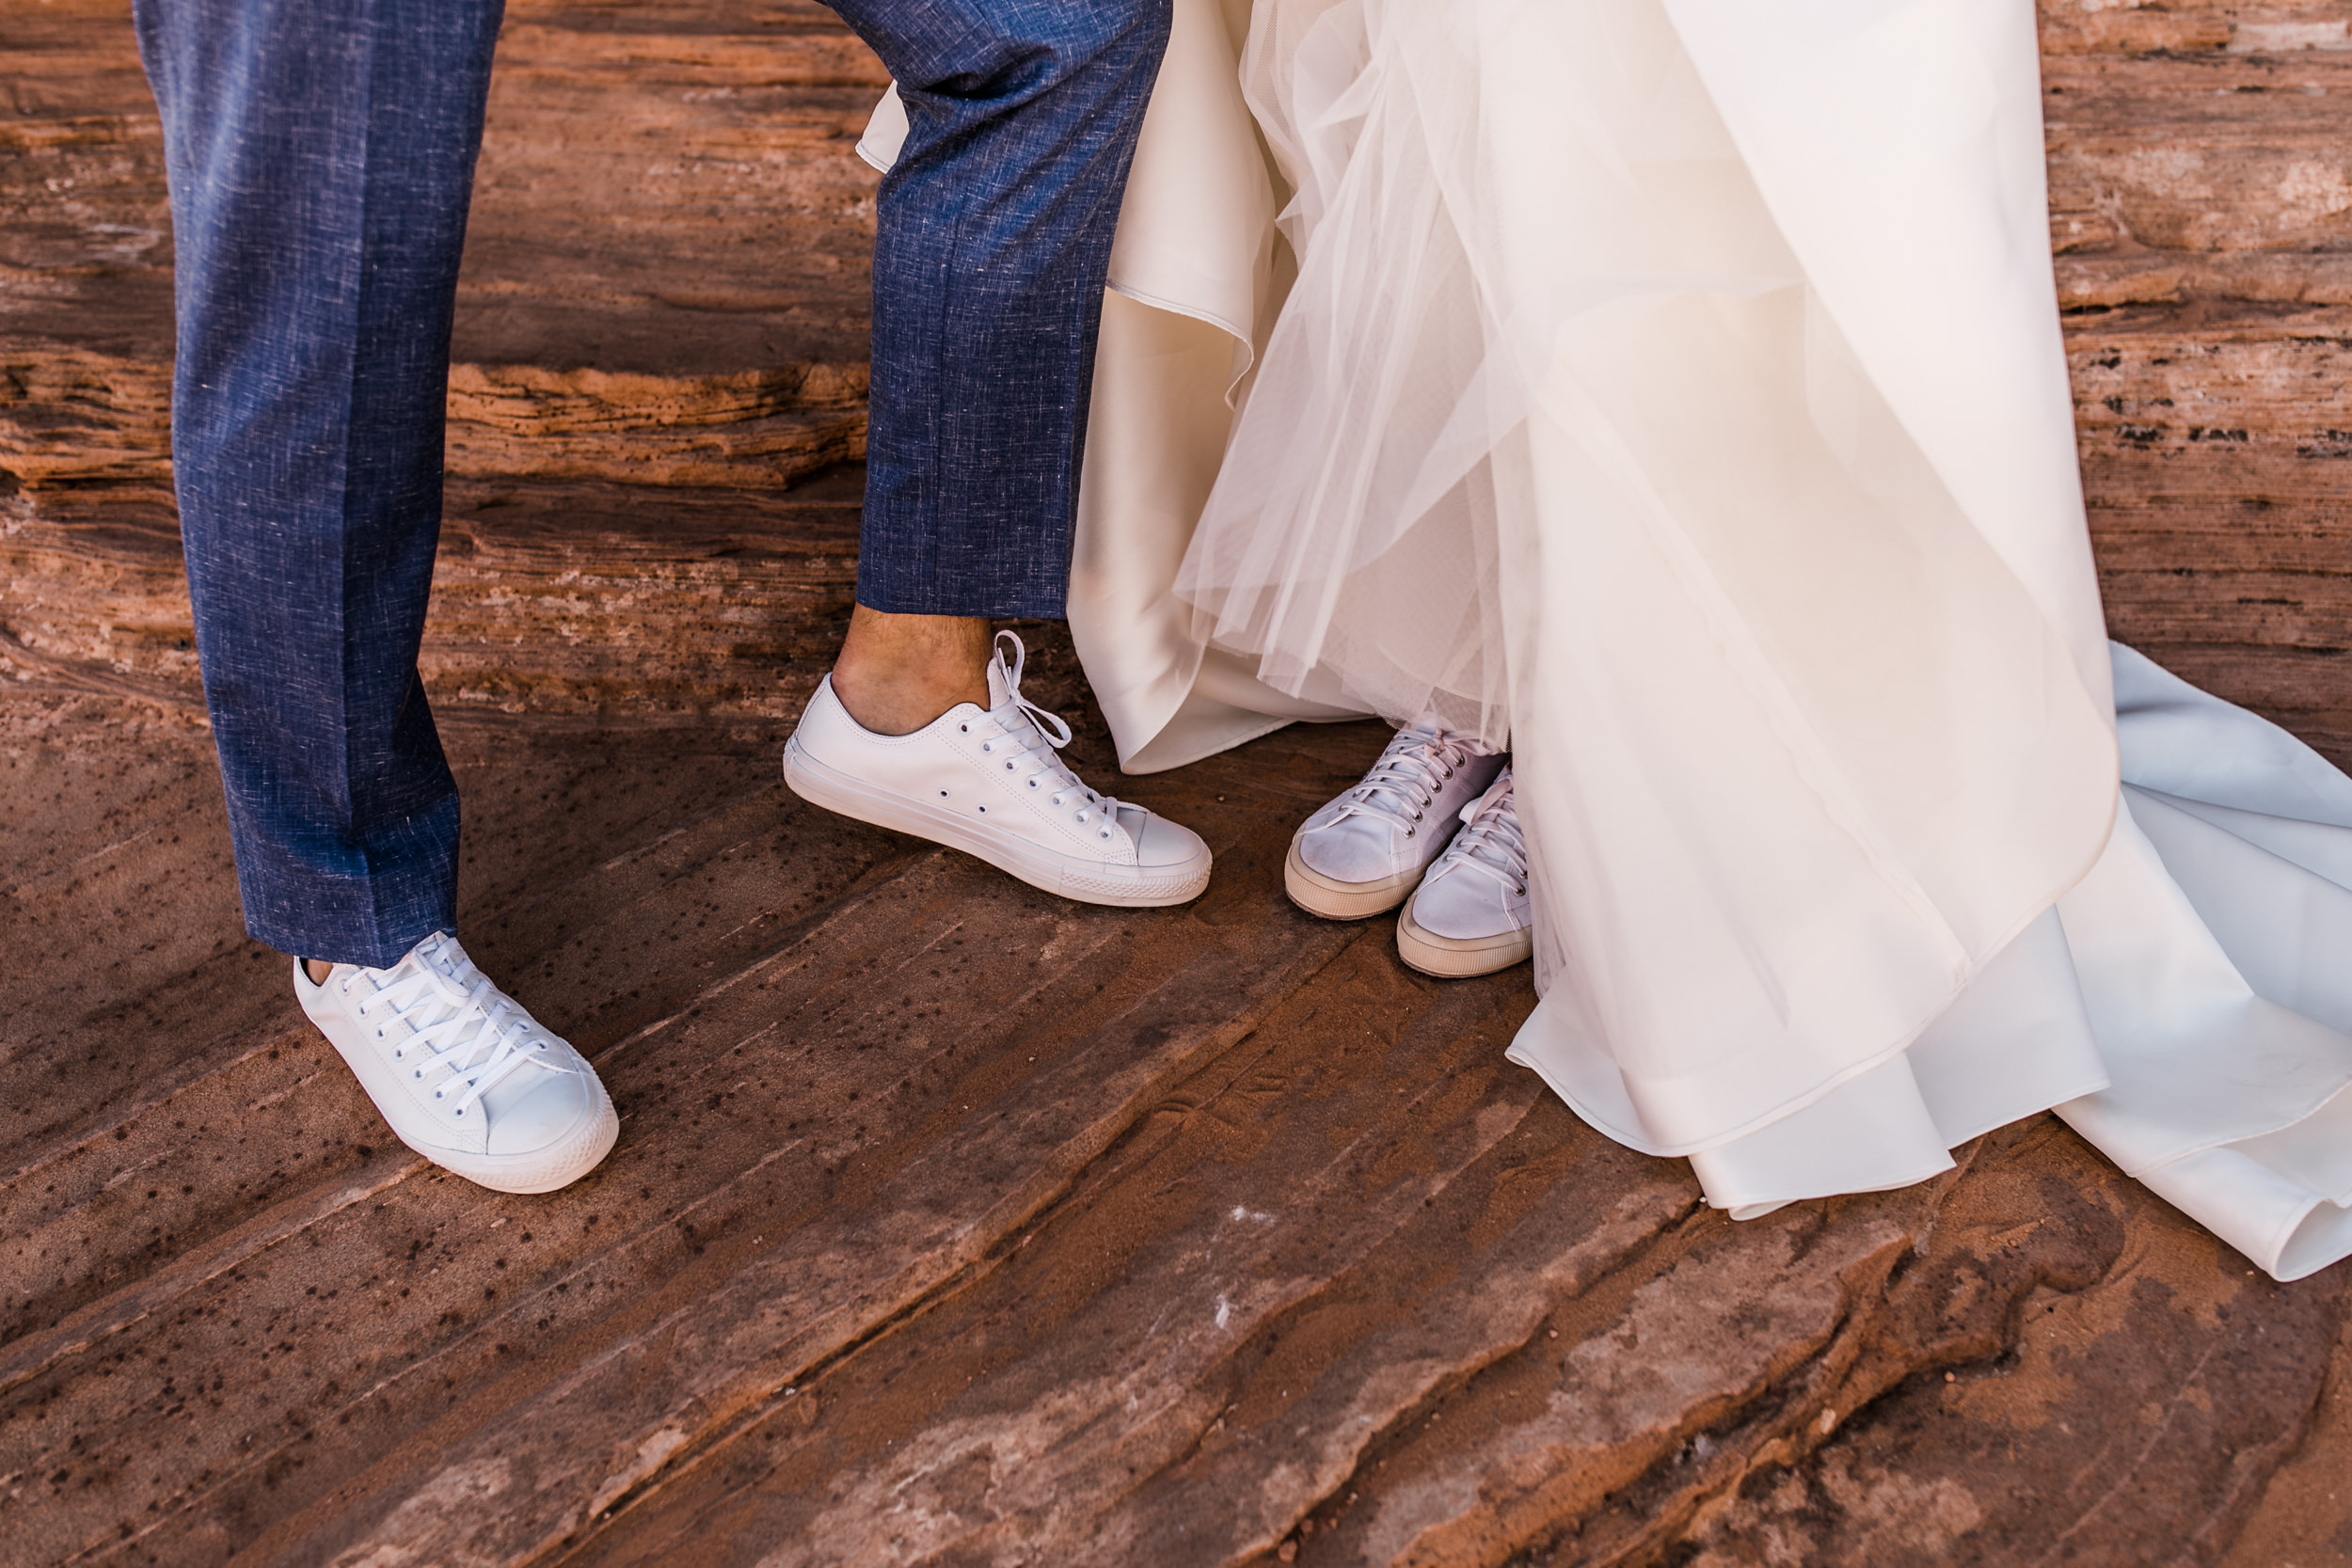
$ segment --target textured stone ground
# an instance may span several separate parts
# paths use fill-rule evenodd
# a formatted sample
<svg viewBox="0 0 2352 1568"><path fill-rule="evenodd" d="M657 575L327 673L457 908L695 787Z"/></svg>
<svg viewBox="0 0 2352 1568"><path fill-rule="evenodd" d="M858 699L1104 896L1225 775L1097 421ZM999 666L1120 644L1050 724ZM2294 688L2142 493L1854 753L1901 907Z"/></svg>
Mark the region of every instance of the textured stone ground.
<svg viewBox="0 0 2352 1568"><path fill-rule="evenodd" d="M2043 1117L1977 1142L1942 1181L1733 1225L1703 1207L1685 1169L1609 1145L1500 1057L1532 999L1524 974L1438 986L1396 964L1389 924L1324 926L1283 902L1278 863L1291 826L1377 750L1368 726L1290 730L1199 767L1118 785L1202 829L1219 855L1211 893L1184 911L1099 911L1042 897L947 852L811 813L779 785L773 750L838 636L854 565L870 178L848 152L881 73L825 13L804 3L512 6L464 291L448 526L426 666L466 791L468 943L598 1061L626 1119L614 1158L564 1195L508 1199L435 1175L389 1140L239 924L219 797L195 693L164 441L169 254L153 123L118 4L24 0L0 20L0 1560L29 1563L1838 1563L2352 1564L2352 1277L2273 1286ZM2342 521L2352 293L2352 6L2048 3L2044 11L2056 229L2101 563L2119 633L2352 760L2352 531ZM1033 626L1043 692L1079 716L1077 759L1110 777L1109 745L1058 630Z"/></svg>

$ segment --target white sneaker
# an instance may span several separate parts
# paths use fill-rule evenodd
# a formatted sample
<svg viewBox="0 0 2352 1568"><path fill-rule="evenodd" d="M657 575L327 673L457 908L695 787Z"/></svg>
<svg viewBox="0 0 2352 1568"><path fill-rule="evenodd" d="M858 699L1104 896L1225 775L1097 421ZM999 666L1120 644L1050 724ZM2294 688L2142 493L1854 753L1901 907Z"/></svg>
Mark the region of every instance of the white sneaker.
<svg viewBox="0 0 2352 1568"><path fill-rule="evenodd" d="M1486 794L1462 810L1463 826L1439 862L1422 881L1398 921L1399 956L1413 969L1438 977L1467 977L1498 972L1532 958L1533 944L1526 847L1514 806L1511 772L1506 768Z"/></svg>
<svg viewBox="0 0 2352 1568"><path fill-rule="evenodd" d="M597 1165L617 1140L618 1117L593 1068L566 1042L544 1028L477 969L453 938L437 931L388 970L336 963L325 984L312 983L300 958L293 964L295 987L305 1011L346 1061L398 1138L418 1154L481 1185L506 1193L542 1193L563 1187Z"/></svg>
<svg viewBox="0 0 2352 1568"><path fill-rule="evenodd" d="M1016 634L1000 631L988 672L992 706L959 704L923 728L903 736L877 735L855 722L834 693L828 674L818 687L784 751L784 776L797 795L834 812L961 849L1041 889L1086 903L1131 907L1170 906L1196 898L1207 885L1212 859L1206 844L1188 829L1087 787L1056 755L1071 735L1062 720L1022 698L1019 688L1026 651Z"/></svg>
<svg viewBox="0 0 2352 1568"><path fill-rule="evenodd" d="M1311 815L1295 833L1285 863L1285 888L1297 905L1326 918L1350 920L1378 915L1404 901L1445 847L1460 808L1479 798L1504 765L1502 755L1480 752L1470 736L1442 729L1426 718L1395 736L1361 781Z"/></svg>

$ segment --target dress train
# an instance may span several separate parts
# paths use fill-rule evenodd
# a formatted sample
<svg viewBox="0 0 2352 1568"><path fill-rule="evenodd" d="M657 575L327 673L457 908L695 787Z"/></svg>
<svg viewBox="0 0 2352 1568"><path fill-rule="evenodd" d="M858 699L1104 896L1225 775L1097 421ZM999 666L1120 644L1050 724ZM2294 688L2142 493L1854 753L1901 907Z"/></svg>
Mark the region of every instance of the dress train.
<svg viewBox="0 0 2352 1568"><path fill-rule="evenodd" d="M1790 12L1727 0L1183 0L1121 219L1099 362L1072 595L1072 630L1130 770L1173 767L1295 720L1423 710L1511 745L1535 870L1539 1005L1510 1050L1598 1129L1637 1148L1691 1158L1711 1201L1745 1217L1800 1198L1905 1185L1949 1167L1952 1145L2045 1107L2279 1278L2297 1277L2352 1250L2352 782L2296 740L2105 641L2084 524L2047 244L2034 15L2028 0L1865 0ZM888 102L864 150L888 162Z"/></svg>

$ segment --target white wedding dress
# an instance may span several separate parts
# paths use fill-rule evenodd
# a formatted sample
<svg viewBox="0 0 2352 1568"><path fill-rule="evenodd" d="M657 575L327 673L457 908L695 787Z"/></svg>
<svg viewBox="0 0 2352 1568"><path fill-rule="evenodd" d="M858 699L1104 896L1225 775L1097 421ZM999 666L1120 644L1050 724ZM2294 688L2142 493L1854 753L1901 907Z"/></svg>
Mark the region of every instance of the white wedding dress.
<svg viewBox="0 0 2352 1568"><path fill-rule="evenodd" d="M2020 0L1176 0L1176 24L1122 213L1103 329L1072 590L1073 636L1131 771L1175 767L1295 720L1424 710L1510 747L1534 874L1538 1005L1510 1050L1598 1130L1641 1150L1691 1158L1710 1201L1746 1217L1793 1200L1911 1184L1949 1167L1953 1145L2044 1108L2279 1278L2302 1276L2352 1249L2352 781L2274 725L2198 691L2106 639L2082 507L2048 245L2034 8ZM886 99L862 150L886 166L905 121Z"/></svg>

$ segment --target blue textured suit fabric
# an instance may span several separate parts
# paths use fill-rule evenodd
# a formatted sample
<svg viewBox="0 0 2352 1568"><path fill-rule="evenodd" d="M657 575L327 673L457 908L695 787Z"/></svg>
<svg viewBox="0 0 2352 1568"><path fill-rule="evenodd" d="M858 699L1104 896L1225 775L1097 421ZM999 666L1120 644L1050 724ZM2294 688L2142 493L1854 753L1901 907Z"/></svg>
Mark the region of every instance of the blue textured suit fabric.
<svg viewBox="0 0 2352 1568"><path fill-rule="evenodd" d="M1061 617L1064 608L1095 345L1116 222L1144 112L1169 34L1169 0L836 0L835 7L889 67L908 114L909 135L878 196L867 485L858 580L858 602L894 613Z"/></svg>
<svg viewBox="0 0 2352 1568"><path fill-rule="evenodd" d="M263 942L308 957L387 965L434 929L453 929L459 803L415 669L439 526L446 379L455 284L501 0L138 0L135 14L145 62L162 114L176 245L173 460L200 661L222 769L248 929Z"/></svg>
<svg viewBox="0 0 2352 1568"><path fill-rule="evenodd" d="M250 933L301 957L386 966L434 929L454 931L459 803L416 669L439 524L444 410L455 284L502 0L134 0L142 55L162 116L177 249L173 459L201 661ZM883 610L1010 616L1061 613L1094 341L1119 201L1168 29L1168 0L997 4L856 0L838 8L899 77L914 127L907 156L882 187L877 246L871 478L860 567L860 600Z"/></svg>

